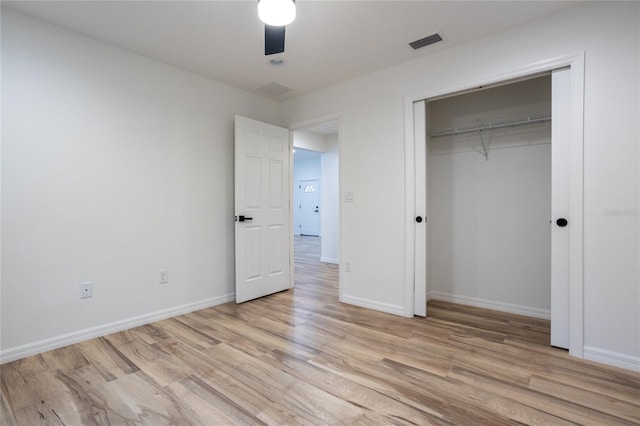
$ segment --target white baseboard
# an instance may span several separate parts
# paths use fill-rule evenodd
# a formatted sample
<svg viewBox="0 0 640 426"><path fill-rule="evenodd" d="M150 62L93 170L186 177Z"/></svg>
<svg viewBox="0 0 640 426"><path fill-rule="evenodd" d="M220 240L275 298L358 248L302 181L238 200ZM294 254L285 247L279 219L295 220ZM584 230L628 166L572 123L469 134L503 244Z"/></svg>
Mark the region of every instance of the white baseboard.
<svg viewBox="0 0 640 426"><path fill-rule="evenodd" d="M587 346L585 346L583 352L584 359L593 361L638 372L640 372L640 357L632 356L618 353L598 348Z"/></svg>
<svg viewBox="0 0 640 426"><path fill-rule="evenodd" d="M400 305L394 305L380 302L368 299L361 298L353 296L346 295L342 295L341 302L357 306L379 311L396 315L404 316L404 307Z"/></svg>
<svg viewBox="0 0 640 426"><path fill-rule="evenodd" d="M452 294L443 292L432 291L427 293L427 300L434 299L478 307L512 313L532 317L549 320L550 318L550 310L513 304L477 298Z"/></svg>
<svg viewBox="0 0 640 426"><path fill-rule="evenodd" d="M325 257L321 257L320 260L321 262L335 264L339 264L339 259L329 258Z"/></svg>
<svg viewBox="0 0 640 426"><path fill-rule="evenodd" d="M225 295L161 310L138 316L58 336L1 351L0 352L0 364L2 364L55 349L72 344L103 336L142 325L183 314L229 302L235 300L235 293L230 293Z"/></svg>

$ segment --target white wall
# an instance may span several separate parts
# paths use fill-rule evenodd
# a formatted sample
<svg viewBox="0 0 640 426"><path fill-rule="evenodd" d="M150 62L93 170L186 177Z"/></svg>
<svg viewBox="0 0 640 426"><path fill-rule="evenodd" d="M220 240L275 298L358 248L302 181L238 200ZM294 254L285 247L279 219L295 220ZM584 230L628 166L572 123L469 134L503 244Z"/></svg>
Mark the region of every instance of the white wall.
<svg viewBox="0 0 640 426"><path fill-rule="evenodd" d="M332 134L325 137L326 150L321 157L321 204L322 208L320 217L321 239L321 261L332 263L339 263L340 256L339 249L339 141L339 134Z"/></svg>
<svg viewBox="0 0 640 426"><path fill-rule="evenodd" d="M342 259L352 261L352 272L342 274L343 301L397 313L403 313L404 295L404 235L405 223L404 200L404 97L413 93L491 77L549 59L585 51L584 160L584 341L585 356L640 369L639 218L639 179L638 148L640 137L638 125L639 101L640 4L632 2L586 2L539 20L419 59L345 82L283 103L286 121L295 123L339 112L341 116L342 191L354 193L354 203L343 203Z"/></svg>
<svg viewBox="0 0 640 426"><path fill-rule="evenodd" d="M324 135L304 130L295 130L293 133L293 146L296 148L301 148L313 151L324 152L326 149L325 140Z"/></svg>
<svg viewBox="0 0 640 426"><path fill-rule="evenodd" d="M306 180L318 180L320 187L320 192L322 195L323 189L321 179L321 160L319 155L316 159L302 160L296 160L294 155L293 178L293 205L294 227L294 235L300 235L301 216L300 205L300 191L299 187L301 181ZM322 227L319 223L320 231L321 233ZM318 201L322 202L322 198Z"/></svg>
<svg viewBox="0 0 640 426"><path fill-rule="evenodd" d="M233 192L233 115L238 114L281 125L280 105L262 98L3 9L2 14L2 347L2 361L153 318L229 300L234 293ZM93 281L93 299L79 299L79 283ZM169 284L158 285L158 269L169 270Z"/></svg>
<svg viewBox="0 0 640 426"><path fill-rule="evenodd" d="M551 128L549 122L518 127L486 130L481 135L489 154L486 160L478 132L430 138L428 173L428 219L429 235L428 288L431 297L477 305L545 318L550 317L551 236L549 220L551 209ZM551 115L551 95L550 76L429 102L428 133L454 128L472 127L476 124Z"/></svg>

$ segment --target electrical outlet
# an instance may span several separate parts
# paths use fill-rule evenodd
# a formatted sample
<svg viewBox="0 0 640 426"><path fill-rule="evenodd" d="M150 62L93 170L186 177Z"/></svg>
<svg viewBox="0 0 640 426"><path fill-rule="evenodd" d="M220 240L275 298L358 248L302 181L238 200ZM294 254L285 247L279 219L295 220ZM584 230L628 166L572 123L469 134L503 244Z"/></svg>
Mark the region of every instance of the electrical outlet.
<svg viewBox="0 0 640 426"><path fill-rule="evenodd" d="M80 297L81 299L88 298L92 298L93 288L92 282L84 282L80 284Z"/></svg>
<svg viewBox="0 0 640 426"><path fill-rule="evenodd" d="M345 270L346 272L350 272L352 271L352 267L351 262L350 260L346 261L345 262Z"/></svg>
<svg viewBox="0 0 640 426"><path fill-rule="evenodd" d="M159 273L159 282L160 284L164 284L168 283L168 271L166 270L160 270Z"/></svg>

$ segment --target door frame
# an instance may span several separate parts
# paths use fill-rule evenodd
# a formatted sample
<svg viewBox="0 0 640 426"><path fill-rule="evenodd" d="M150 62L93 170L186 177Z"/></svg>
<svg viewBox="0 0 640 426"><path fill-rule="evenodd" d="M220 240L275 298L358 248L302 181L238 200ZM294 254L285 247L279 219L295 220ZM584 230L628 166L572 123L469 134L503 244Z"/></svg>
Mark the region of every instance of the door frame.
<svg viewBox="0 0 640 426"><path fill-rule="evenodd" d="M577 53L544 60L513 69L503 73L481 77L475 80L458 83L412 93L404 97L405 153L405 250L404 315L413 318L415 305L415 239L416 225L414 219L416 208L416 184L414 122L414 102L436 98L489 85L498 84L504 82L566 67L571 68L570 159L569 210L572 227L569 238L569 328L569 354L582 358L584 349L583 322L583 165L584 125L584 51Z"/></svg>
<svg viewBox="0 0 640 426"><path fill-rule="evenodd" d="M338 223L339 245L339 262L338 273L339 301L343 302L343 288L342 259L344 251L343 242L343 221L342 194L343 162L338 160L338 191L340 198L338 203L339 209ZM288 127L290 131L290 151L294 149L293 142L293 132L301 129L330 121L338 120L338 136L342 135L343 127L342 117L340 113L334 113L292 123ZM290 221L291 225L290 236L291 240L290 249L290 288L294 288L294 252L293 217L294 207L292 201L290 204ZM290 168L291 180L293 183L293 152L291 152L290 159ZM338 143L338 158L342 158L342 153L343 147L341 143ZM290 185L291 197L293 201L293 185Z"/></svg>

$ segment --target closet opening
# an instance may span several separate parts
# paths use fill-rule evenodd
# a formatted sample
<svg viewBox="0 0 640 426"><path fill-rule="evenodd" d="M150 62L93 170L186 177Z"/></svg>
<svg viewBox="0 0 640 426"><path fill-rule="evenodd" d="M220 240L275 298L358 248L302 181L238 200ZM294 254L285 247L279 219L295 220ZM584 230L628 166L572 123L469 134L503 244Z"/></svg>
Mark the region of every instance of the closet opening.
<svg viewBox="0 0 640 426"><path fill-rule="evenodd" d="M427 206L428 169L430 134L448 129L437 129L427 122L427 103L542 77L551 73L551 210L544 219L551 236L551 284L551 300L549 312L551 319L551 345L568 348L571 355L582 358L584 354L583 236L584 106L584 80L585 64L584 51L578 53L525 64L510 70L502 70L475 80L434 87L407 95L404 102L405 136L405 247L404 314L408 317L427 315L427 300L434 295L429 278L433 278L428 261L431 256L427 249L435 250L439 244L427 235L437 225L428 216L431 205ZM518 148L497 149L499 144L486 140L484 133L479 146L464 148L474 150L481 162L489 163L502 152ZM498 300L504 308L520 304L516 301ZM475 289L469 297L476 302L483 302L477 293L481 290ZM455 245L454 249L469 253L475 248ZM487 268L487 264L476 263L466 268ZM521 165L514 161L508 168L519 171ZM477 226L472 231L476 240L482 229ZM454 278L469 271L462 269L451 274ZM510 217L504 210L497 210L503 220ZM506 257L503 261L506 271L511 268ZM487 150L488 160L484 159L483 141ZM477 221L476 215L467 217L467 221ZM534 308L527 300L525 307ZM432 204L439 201L430 196ZM520 126L513 129L521 129L529 126ZM533 126L548 124L539 122ZM470 124L478 121L476 116ZM445 292L441 287L435 291Z"/></svg>
<svg viewBox="0 0 640 426"><path fill-rule="evenodd" d="M558 78L549 72L427 100L416 114L424 114L424 153L416 147L416 156L424 156L425 170L415 172L424 176L424 183L416 176L416 200L419 205L419 192L424 191L425 234L423 240L416 233L416 256L423 256L426 267L422 278L428 283L427 292L421 300L450 302L517 314L545 320L552 320L552 275L566 290L567 296L562 309L564 318L553 317L560 326L562 336L549 343L568 349L568 278L561 269L568 270L568 238L560 242L553 234L563 231L554 228L554 213L565 216L569 193L568 178L561 175L568 170L568 156L553 146L555 141L561 147L568 147L568 138L552 127L552 120L559 106L568 110L568 97L558 104ZM416 314L420 314L420 295L416 290ZM416 258L416 283L420 278L418 272L419 262ZM416 226L420 226L422 217L416 217Z"/></svg>

